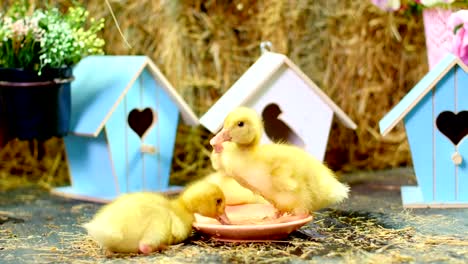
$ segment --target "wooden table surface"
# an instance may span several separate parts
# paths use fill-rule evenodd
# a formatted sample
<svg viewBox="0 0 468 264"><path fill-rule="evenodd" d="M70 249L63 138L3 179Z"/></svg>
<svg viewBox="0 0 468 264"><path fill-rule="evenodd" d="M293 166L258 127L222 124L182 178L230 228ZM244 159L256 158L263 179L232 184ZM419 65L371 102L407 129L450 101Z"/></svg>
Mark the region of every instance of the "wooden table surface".
<svg viewBox="0 0 468 264"><path fill-rule="evenodd" d="M90 219L101 205L54 196L45 190L34 186L0 192L0 263L406 263L425 263L433 261L439 263L468 263L468 209L402 209L399 188L402 184L414 183L413 170L406 168L392 170L358 173L344 175L341 179L351 184L352 190L350 198L343 204L317 212L313 221L281 241L265 243L224 243L211 240L197 233L184 243L170 247L165 251L147 256L139 255L115 255L107 258L102 250L88 237L80 225Z"/></svg>

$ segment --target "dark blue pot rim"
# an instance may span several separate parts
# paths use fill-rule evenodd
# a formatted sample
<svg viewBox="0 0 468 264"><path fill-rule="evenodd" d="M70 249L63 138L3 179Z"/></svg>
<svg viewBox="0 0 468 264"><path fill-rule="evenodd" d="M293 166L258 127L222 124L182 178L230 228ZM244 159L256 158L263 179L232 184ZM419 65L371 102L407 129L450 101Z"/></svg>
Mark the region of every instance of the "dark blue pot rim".
<svg viewBox="0 0 468 264"><path fill-rule="evenodd" d="M12 87L32 87L47 86L59 84L63 84L72 82L75 78L74 77L71 77L67 78L56 78L52 80L48 81L36 82L16 82L0 81L0 87L7 87L5 88Z"/></svg>
<svg viewBox="0 0 468 264"><path fill-rule="evenodd" d="M6 68L0 67L0 88L28 87L35 87L52 86L69 83L73 81L74 77L72 74L72 66L65 66L56 68L45 67L42 72L43 73L40 77L36 71L28 69L18 68Z"/></svg>

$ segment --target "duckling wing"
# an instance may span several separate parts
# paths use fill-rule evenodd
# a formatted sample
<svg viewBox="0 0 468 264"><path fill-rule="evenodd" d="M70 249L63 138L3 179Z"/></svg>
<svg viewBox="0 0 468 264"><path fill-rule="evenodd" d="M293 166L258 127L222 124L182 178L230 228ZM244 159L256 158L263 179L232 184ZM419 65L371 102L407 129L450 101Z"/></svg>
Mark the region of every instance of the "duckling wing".
<svg viewBox="0 0 468 264"><path fill-rule="evenodd" d="M179 215L175 212L171 212L172 224L171 228L172 232L173 243L179 243L183 241L189 237L192 231L192 225L193 219L191 215L187 215L183 214Z"/></svg>
<svg viewBox="0 0 468 264"><path fill-rule="evenodd" d="M334 174L328 167L305 151L294 146L281 144L266 144L259 147L255 154L255 163L262 164L262 168L268 168L267 172L271 186L262 190L268 200L272 201L277 208L284 211L294 210L296 212L314 211L344 200L348 195L349 187L339 182Z"/></svg>
<svg viewBox="0 0 468 264"><path fill-rule="evenodd" d="M265 168L265 172L269 174L272 188L278 191L294 191L298 189L300 183L297 178L299 162L301 162L300 157L297 152L296 149L287 145L279 144L267 144L262 146L257 150L256 155L255 162L261 163L263 168Z"/></svg>
<svg viewBox="0 0 468 264"><path fill-rule="evenodd" d="M153 251L159 250L173 243L173 235L171 231L172 221L169 210L167 208L161 207L160 208L154 207L154 212L147 217L151 217L148 224L143 232L142 236L139 242L139 249L144 253L149 253Z"/></svg>
<svg viewBox="0 0 468 264"><path fill-rule="evenodd" d="M278 144L267 144L259 147L256 156L256 160L262 163L264 168L268 168L268 176L271 184L269 188L264 188L262 193L276 208L282 212L306 213L310 199L310 195L307 187L310 183L310 177L311 173L310 168L310 162L308 154L296 147L288 145Z"/></svg>
<svg viewBox="0 0 468 264"><path fill-rule="evenodd" d="M272 178L272 184L273 188L279 191L292 191L297 190L299 184L297 180L293 177L293 168L287 164L282 164L281 166L277 166L273 168L270 172L270 174Z"/></svg>

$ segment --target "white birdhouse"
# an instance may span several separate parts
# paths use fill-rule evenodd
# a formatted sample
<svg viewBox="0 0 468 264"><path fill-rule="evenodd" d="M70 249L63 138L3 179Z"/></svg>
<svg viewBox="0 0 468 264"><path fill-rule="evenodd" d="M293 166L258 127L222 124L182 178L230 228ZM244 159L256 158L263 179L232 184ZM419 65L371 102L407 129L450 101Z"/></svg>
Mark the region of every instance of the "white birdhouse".
<svg viewBox="0 0 468 264"><path fill-rule="evenodd" d="M245 106L253 108L263 117L265 132L262 139L262 143L282 141L302 147L313 156L322 161L324 160L329 134L334 114L347 128L356 129L356 124L304 73L289 59L285 55L266 51L200 119L200 123L214 134L221 129L224 119L230 111L239 106Z"/></svg>

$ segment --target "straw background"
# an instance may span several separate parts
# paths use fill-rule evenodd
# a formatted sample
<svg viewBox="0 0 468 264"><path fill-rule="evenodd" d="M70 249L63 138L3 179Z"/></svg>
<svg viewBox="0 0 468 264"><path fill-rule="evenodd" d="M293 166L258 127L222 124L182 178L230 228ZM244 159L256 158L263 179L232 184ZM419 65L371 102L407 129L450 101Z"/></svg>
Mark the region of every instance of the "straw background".
<svg viewBox="0 0 468 264"><path fill-rule="evenodd" d="M108 0L130 48L120 34L104 0L81 1L95 18L105 17L106 25L103 35L106 41L106 54L142 54L150 56L193 109L199 117L237 80L260 55L259 45L263 41L272 41L274 51L286 54L294 62L336 102L359 125L356 131L349 130L338 122L334 122L330 137L326 161L335 171L370 170L411 165L409 149L402 123L388 137L382 138L378 131L378 122L407 92L428 71L422 17L419 13L412 16L382 13L368 1L336 0L263 0L253 1L241 0L233 1L213 0L201 1L151 0L147 1L127 0ZM45 185L59 185L68 182L68 172L62 139L51 139L44 144L45 156L37 158L37 147L30 150L28 142L13 141L0 151L0 176L39 182ZM208 158L211 149L208 143L211 134L201 127L191 128L182 124L179 128L173 164L172 182L179 183L204 175L211 170ZM66 8L71 1L48 1ZM34 4L40 5L43 1L29 0ZM14 1L3 1L5 6Z"/></svg>

